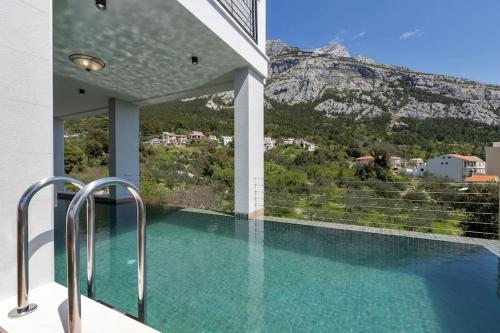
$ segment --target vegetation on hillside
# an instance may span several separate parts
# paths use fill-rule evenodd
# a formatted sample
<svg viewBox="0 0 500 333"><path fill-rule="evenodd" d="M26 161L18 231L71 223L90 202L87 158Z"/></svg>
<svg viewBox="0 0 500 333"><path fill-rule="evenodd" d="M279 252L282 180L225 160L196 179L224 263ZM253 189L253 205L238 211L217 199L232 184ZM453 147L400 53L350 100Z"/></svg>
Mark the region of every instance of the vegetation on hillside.
<svg viewBox="0 0 500 333"><path fill-rule="evenodd" d="M477 236L476 232L497 232L497 224L491 224L492 214L472 215L477 204L456 186L434 184L444 180L410 178L397 175L390 169L388 157L394 154L405 158L420 157L424 159L445 153L459 153L477 155L484 158L484 146L500 139L500 128L459 119L434 119L428 120L402 119L403 126L392 126L390 115L359 121L348 117L328 118L307 104L291 106L275 104L265 112L266 135L278 139L278 147L266 153L265 166L266 188L255 188L265 200L268 215L350 223L410 230ZM207 141L183 147L140 147L141 191L148 202L231 212L233 205L233 150L232 146L222 147ZM163 130L182 134L194 130L216 135L233 135L233 110L228 108L217 111L207 109L203 99L186 102L175 102L143 108L140 121L142 142L158 136ZM66 133L80 135L66 140L65 172L86 181L107 175L108 152L107 137L107 119L104 115L91 118L66 122ZM302 138L317 144L319 148L314 152L307 152L297 146L280 146L281 139L287 137ZM492 200L493 204L481 208L483 213L498 213L498 200L493 200L498 187L486 188L485 200ZM354 158L368 154L376 157L374 165L356 167L352 162ZM482 221L490 217L488 224L464 223Z"/></svg>

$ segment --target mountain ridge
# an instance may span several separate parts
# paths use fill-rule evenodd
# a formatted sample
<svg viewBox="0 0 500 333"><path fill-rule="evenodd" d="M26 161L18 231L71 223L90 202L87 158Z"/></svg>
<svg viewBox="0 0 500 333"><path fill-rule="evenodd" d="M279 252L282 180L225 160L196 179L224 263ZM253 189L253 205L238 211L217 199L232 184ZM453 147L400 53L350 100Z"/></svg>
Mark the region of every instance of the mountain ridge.
<svg viewBox="0 0 500 333"><path fill-rule="evenodd" d="M500 86L438 74L424 73L397 66L377 63L364 55L351 56L348 50L339 43L307 51L289 45L280 40L268 40L266 50L270 58L268 79L265 88L266 104L269 108L274 103L289 105L304 104L311 104L311 111L322 112L326 117L351 116L359 120L385 115L390 115L394 123L398 123L400 118L430 119L435 118L457 118L470 120L491 125L500 125ZM232 91L207 97L207 108L218 109L232 106Z"/></svg>

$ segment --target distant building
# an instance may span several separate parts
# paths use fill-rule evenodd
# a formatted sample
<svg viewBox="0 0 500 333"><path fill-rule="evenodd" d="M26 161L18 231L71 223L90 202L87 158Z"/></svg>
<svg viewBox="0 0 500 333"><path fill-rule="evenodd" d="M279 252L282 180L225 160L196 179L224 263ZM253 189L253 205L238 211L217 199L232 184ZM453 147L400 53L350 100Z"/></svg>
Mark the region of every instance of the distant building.
<svg viewBox="0 0 500 333"><path fill-rule="evenodd" d="M156 138L154 138L146 142L143 143L148 146L155 147L162 145L164 142L163 140Z"/></svg>
<svg viewBox="0 0 500 333"><path fill-rule="evenodd" d="M167 145L173 145L177 144L177 135L173 133L169 132L163 132L162 135L162 139L164 144Z"/></svg>
<svg viewBox="0 0 500 333"><path fill-rule="evenodd" d="M189 141L187 135L176 135L177 144L180 145L186 145Z"/></svg>
<svg viewBox="0 0 500 333"><path fill-rule="evenodd" d="M401 157L395 156L391 156L390 159L390 165L392 169L401 169L403 166L403 160Z"/></svg>
<svg viewBox="0 0 500 333"><path fill-rule="evenodd" d="M293 145L295 143L295 139L293 138L287 138L283 139L283 144L286 145Z"/></svg>
<svg viewBox="0 0 500 333"><path fill-rule="evenodd" d="M500 142L496 142L490 147L486 147L486 173L490 175L493 175L500 176Z"/></svg>
<svg viewBox="0 0 500 333"><path fill-rule="evenodd" d="M264 140L264 149L267 151L274 149L276 145L276 140L275 140L270 137L265 137Z"/></svg>
<svg viewBox="0 0 500 333"><path fill-rule="evenodd" d="M213 141L219 141L217 137L218 136L213 135L209 135L208 138L208 140Z"/></svg>
<svg viewBox="0 0 500 333"><path fill-rule="evenodd" d="M475 156L466 156L458 154L448 154L427 160L427 172L435 176L445 177L457 182L462 182L466 178L475 175L486 174L485 166L485 162L481 159Z"/></svg>
<svg viewBox="0 0 500 333"><path fill-rule="evenodd" d="M199 141L205 138L205 135L201 132L197 131L193 131L189 133L188 136L189 141L194 142Z"/></svg>
<svg viewBox="0 0 500 333"><path fill-rule="evenodd" d="M312 143L306 141L302 139L298 139L300 140L295 140L295 143L304 149L310 152L314 152L316 149L316 145Z"/></svg>
<svg viewBox="0 0 500 333"><path fill-rule="evenodd" d="M421 158L411 158L408 162L408 166L413 167L421 165L422 165L426 162Z"/></svg>
<svg viewBox="0 0 500 333"><path fill-rule="evenodd" d="M223 136L220 138L220 142L225 146L229 145L232 141L233 143L233 137L231 136Z"/></svg>
<svg viewBox="0 0 500 333"><path fill-rule="evenodd" d="M499 177L495 175L477 175L473 176L467 177L463 180L466 182L473 183L484 183L497 182L499 179Z"/></svg>
<svg viewBox="0 0 500 333"><path fill-rule="evenodd" d="M373 163L374 161L374 157L372 156L363 156L355 159L355 163L359 166L360 165L368 165Z"/></svg>

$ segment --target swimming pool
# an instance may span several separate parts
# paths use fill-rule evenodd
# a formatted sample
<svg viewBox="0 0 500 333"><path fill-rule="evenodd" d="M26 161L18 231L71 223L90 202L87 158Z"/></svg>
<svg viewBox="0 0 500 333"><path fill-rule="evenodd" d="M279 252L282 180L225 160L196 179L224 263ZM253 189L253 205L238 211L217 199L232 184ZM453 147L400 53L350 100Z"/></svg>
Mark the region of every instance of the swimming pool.
<svg viewBox="0 0 500 333"><path fill-rule="evenodd" d="M257 222L239 221L232 217L162 209L158 207L148 207L147 250L148 297L147 306L148 325L165 332L473 332L500 332L500 266L498 258L482 246L409 238L274 222ZM96 254L96 293L98 298L126 312L136 314L136 238L133 209L127 208L117 213L108 208L98 207ZM65 257L61 224L56 225L56 281L65 284ZM128 217L119 224L110 222L120 215ZM81 287L85 287L85 276L81 275ZM85 253L83 249L80 262L85 263ZM83 266L79 273L86 274Z"/></svg>

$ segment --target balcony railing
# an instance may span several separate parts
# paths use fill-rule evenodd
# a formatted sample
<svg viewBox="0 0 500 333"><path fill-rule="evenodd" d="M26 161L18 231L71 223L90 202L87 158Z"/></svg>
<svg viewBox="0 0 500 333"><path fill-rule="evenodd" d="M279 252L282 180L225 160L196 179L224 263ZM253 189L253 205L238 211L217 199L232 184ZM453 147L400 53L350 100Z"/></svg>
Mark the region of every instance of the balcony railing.
<svg viewBox="0 0 500 333"><path fill-rule="evenodd" d="M258 41L257 26L257 0L217 0L231 15L235 20L256 43Z"/></svg>

